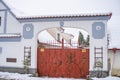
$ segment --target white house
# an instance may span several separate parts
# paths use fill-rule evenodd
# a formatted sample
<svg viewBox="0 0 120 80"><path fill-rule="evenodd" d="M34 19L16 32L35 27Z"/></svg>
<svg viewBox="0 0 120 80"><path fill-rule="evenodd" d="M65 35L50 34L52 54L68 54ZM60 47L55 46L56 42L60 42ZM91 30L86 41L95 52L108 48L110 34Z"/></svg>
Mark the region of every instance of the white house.
<svg viewBox="0 0 120 80"><path fill-rule="evenodd" d="M88 66L89 64L89 72L90 76L97 76L102 75L99 77L104 77L108 75L108 63L107 56L108 58L107 49L107 22L111 17L112 14L110 13L89 14L75 14L69 15L71 14L55 15L44 15L36 16L16 17L15 15L7 5L1 0L0 1L0 71L4 71L17 72L24 73L27 67L28 71L26 72L33 73L38 72L38 64L39 58L37 55L37 42L38 34L42 31L51 28L56 28L65 27L82 29L86 31L87 31L90 36L89 61ZM44 51L44 49L41 49L41 51ZM84 53L87 50L83 50ZM97 54L100 53L100 55Z"/></svg>

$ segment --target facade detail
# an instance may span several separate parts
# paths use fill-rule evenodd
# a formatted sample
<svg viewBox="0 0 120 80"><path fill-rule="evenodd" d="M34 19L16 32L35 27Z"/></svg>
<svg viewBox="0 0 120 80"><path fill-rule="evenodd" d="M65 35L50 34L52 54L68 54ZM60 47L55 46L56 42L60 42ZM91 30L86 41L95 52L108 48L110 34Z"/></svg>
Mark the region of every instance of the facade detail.
<svg viewBox="0 0 120 80"><path fill-rule="evenodd" d="M93 38L97 39L101 39L105 37L105 24L101 22L96 22L92 24L92 34Z"/></svg>
<svg viewBox="0 0 120 80"><path fill-rule="evenodd" d="M23 27L23 37L26 39L32 39L32 38L34 35L34 28L32 24L25 24Z"/></svg>
<svg viewBox="0 0 120 80"><path fill-rule="evenodd" d="M60 27L63 27L64 25L64 21L60 21Z"/></svg>
<svg viewBox="0 0 120 80"><path fill-rule="evenodd" d="M112 14L113 13L97 14L88 14L84 15L82 14L74 15L76 14L70 15L60 15L44 16L42 15L38 17L16 17L14 14L6 4L1 0L0 1L0 49L0 71L6 71L24 73L33 73L38 72L40 76L42 67L42 62L40 58L45 58L43 54L42 53L46 54L45 50L49 52L50 56L48 54L47 56L49 59L46 60L55 60L55 59L60 62L53 64L55 65L49 65L55 67L55 70L58 70L55 66L61 64L61 65L64 69L66 66L65 64L74 66L71 68L78 67L77 65L73 65L75 63L74 59L78 60L77 64L80 62L80 64L83 64L84 60L89 63L87 64L87 70L85 74L87 74L91 76L95 76L95 73L99 75L100 74L105 76L100 76L98 77L103 77L107 76L108 71L107 48L107 21L111 18ZM85 49L81 50L71 50L67 51L69 52L68 54L66 49L62 55L64 59L69 61L65 63L63 61L59 61L57 57L61 55L59 54L63 49L58 50L58 54L54 54L56 53L54 51L52 56L51 54L52 52L52 48L50 52L49 51L51 49L46 49L43 47L38 50L38 42L37 44L38 39L38 35L41 31L53 28L61 29L62 27L67 28L67 27L71 28L75 28L82 29L88 32L90 39L89 44L90 42L89 50ZM87 58L84 58L84 56L79 60L77 56L77 54L71 54L77 51L81 51L81 56L83 53L90 52L88 53L90 54L87 53ZM99 55L100 63L95 59L99 59L98 58L96 55L100 52L94 51L101 47L100 56ZM73 74L61 73L59 77L66 76L68 77ZM76 76L71 76L74 77L83 77L88 76L81 73L80 74ZM73 61L69 60L70 57L74 60ZM101 70L97 70L99 65L100 69L101 67ZM81 69L77 68L76 70L82 70L83 66ZM56 72L55 71L57 77L58 76L57 71ZM63 37L63 34L58 35ZM56 76L50 75L51 76L55 77ZM67 54L69 55L65 55L65 53ZM68 70L68 72L72 72L70 71ZM65 67L62 66L65 65ZM48 74L50 74L49 71ZM82 61L81 63L80 60ZM39 61L40 63L37 62ZM49 64L44 64L47 65Z"/></svg>

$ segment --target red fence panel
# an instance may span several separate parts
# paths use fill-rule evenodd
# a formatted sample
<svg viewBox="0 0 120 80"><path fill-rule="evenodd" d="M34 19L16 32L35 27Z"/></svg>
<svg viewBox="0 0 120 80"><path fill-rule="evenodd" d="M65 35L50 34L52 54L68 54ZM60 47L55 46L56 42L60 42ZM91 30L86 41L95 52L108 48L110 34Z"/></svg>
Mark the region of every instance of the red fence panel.
<svg viewBox="0 0 120 80"><path fill-rule="evenodd" d="M68 48L64 49L58 48L38 48L37 67L39 76L57 77L63 77L78 78L85 78L89 73L89 49L81 49L75 48L77 49Z"/></svg>

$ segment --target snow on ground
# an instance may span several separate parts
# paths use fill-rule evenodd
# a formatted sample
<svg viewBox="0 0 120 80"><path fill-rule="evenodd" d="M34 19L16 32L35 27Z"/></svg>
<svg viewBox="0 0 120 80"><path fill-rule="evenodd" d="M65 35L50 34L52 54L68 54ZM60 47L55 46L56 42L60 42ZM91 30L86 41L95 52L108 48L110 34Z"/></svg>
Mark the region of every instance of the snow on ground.
<svg viewBox="0 0 120 80"><path fill-rule="evenodd" d="M30 77L29 78L30 74L24 74L14 73L4 72L0 72L0 78L6 79L10 80L8 79L21 80L84 80L86 79L81 79L67 78L55 78L41 77Z"/></svg>
<svg viewBox="0 0 120 80"><path fill-rule="evenodd" d="M32 74L24 74L14 73L4 72L0 72L0 78L8 79L9 80L11 79L14 80L12 79L17 80L84 80L86 79L81 79L67 78L55 78L41 77L28 77ZM92 78L92 80L120 80L120 78L118 77L114 77L108 76L110 77L102 78Z"/></svg>
<svg viewBox="0 0 120 80"><path fill-rule="evenodd" d="M94 80L120 80L120 78L119 77L115 77L109 76L110 77L102 78L91 78Z"/></svg>

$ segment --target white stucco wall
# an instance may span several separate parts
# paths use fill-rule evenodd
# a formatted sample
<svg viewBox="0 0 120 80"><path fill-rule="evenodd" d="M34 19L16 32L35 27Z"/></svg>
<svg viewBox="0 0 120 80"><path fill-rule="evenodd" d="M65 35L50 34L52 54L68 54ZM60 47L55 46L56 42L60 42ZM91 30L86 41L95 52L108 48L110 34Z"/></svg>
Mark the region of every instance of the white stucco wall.
<svg viewBox="0 0 120 80"><path fill-rule="evenodd" d="M93 66L94 68L94 56L95 58L94 53L94 47L100 48L103 47L103 69L101 70L107 71L108 70L107 65L107 21L100 21L103 22L105 25L105 29L106 27L105 32L105 37L102 39L94 39L92 36L90 39L90 58L91 56L90 63L90 70L94 70ZM97 22L96 20L95 22ZM92 32L91 33L92 35Z"/></svg>
<svg viewBox="0 0 120 80"><path fill-rule="evenodd" d="M10 11L7 11L7 16L6 29L6 33L20 33L21 35L21 41L15 42L0 42L0 47L2 48L2 52L0 54L0 66L11 67L18 67L22 68L23 67L24 53L24 46L28 47L31 46L31 64L30 68L37 68L37 42L38 34L42 31L46 29L56 27L60 27L60 21L49 21L29 22L20 23L16 18L12 16L13 15L8 12ZM83 29L83 30L87 31L90 36L90 66L89 70L92 71L94 66L94 47L103 47L103 57L104 55L103 62L103 70L107 71L107 33L106 35L107 31L106 27L107 25L107 21L105 20L82 20L78 21L72 20L74 21L64 21L64 27L75 28ZM105 24L105 37L102 39L96 39L92 38L92 24L95 22L101 22ZM25 39L23 36L23 26L26 24L32 24L34 29L33 28L34 33L34 37L33 35L32 39ZM0 33L4 33L4 19L5 13L4 11L0 11L0 15L2 18L2 24L0 28ZM6 58L16 58L17 60L17 62L15 63L10 62L6 62ZM4 8L3 5L2 6L0 2L0 8Z"/></svg>
<svg viewBox="0 0 120 80"><path fill-rule="evenodd" d="M7 41L3 42L5 41L0 41L0 47L2 48L2 52L0 54L0 66L5 67L22 67L23 65L22 66L23 62L23 58L24 60L23 56L24 58L23 49L24 48L21 43L23 42L12 42L8 41L7 43ZM22 33L22 26L21 28L20 23L15 19L17 18L15 18L11 15L9 11L7 11L7 15L6 13L7 17L6 21L7 19L6 24L6 31L5 33L4 30L4 24L5 26L4 21L5 15L5 11L0 11L0 15L2 19L1 21L0 32L1 34L5 34L6 33L6 34L13 33ZM6 62L6 58L16 58L17 60L17 62L16 63ZM0 9L1 7L1 2L0 4Z"/></svg>
<svg viewBox="0 0 120 80"><path fill-rule="evenodd" d="M34 26L34 39L31 40L33 53L32 54L32 59L33 57L32 61L33 67L36 67L37 63L36 65L37 55L37 40L39 32L44 30L45 29L55 27L60 27L59 21L55 21L53 22L32 22L32 23ZM106 54L107 50L107 38L105 33L105 37L102 39L95 39L91 38L90 41L90 45L91 43L90 48L90 70L93 70L94 64L94 47L99 47L103 46L104 50L103 51L104 54L102 55L104 56L103 61L104 61L103 64L104 68L103 66L103 70L107 70L107 52ZM100 19L99 21L64 21L64 27L75 28L83 29L84 30L88 32L91 37L92 37L91 27L92 27L93 22L100 22ZM31 24L31 22L27 23L22 23L22 25L27 24ZM29 40L25 40L27 41L23 44L25 45L28 45L27 42ZM106 21L101 21L102 22L106 25Z"/></svg>
<svg viewBox="0 0 120 80"><path fill-rule="evenodd" d="M0 9L7 9L4 5L0 2Z"/></svg>
<svg viewBox="0 0 120 80"><path fill-rule="evenodd" d="M6 33L22 33L22 27L19 21L14 17L13 18L13 14L12 16L10 12L7 12L7 26L6 30L7 28Z"/></svg>
<svg viewBox="0 0 120 80"><path fill-rule="evenodd" d="M12 66L16 67L16 65L20 67L22 67L23 64L22 64L24 52L24 46L30 46L32 47L31 60L31 68L36 68L37 66L37 40L39 32L45 29L55 27L60 27L59 21L49 22L28 22L19 24L21 23L17 22L16 23L14 19L13 20L12 19L12 18L13 17L9 16L10 14L7 16L9 17L8 22L9 25L7 25L7 32L9 33L13 32L11 33L19 33L23 34L23 28L24 24L33 24L34 28L34 37L31 39L24 39L23 36L21 42L14 42L6 44L8 43L6 42L4 42L3 46L3 50L7 49L8 52L5 52L6 56L7 55L6 57L10 57L9 54L13 54L14 56L14 53L18 53L18 56L15 57L17 58L19 62L15 63ZM100 40L101 39L94 40L96 39L91 38L90 40L90 44L93 44L91 45L90 46L90 70L93 70L94 62L94 49L95 45L96 47L100 47L102 46L104 47L103 54L104 52L104 57L105 57L108 55L105 53L107 48L106 44L107 45L105 41L106 41L106 36L105 38ZM89 33L90 36L92 36L91 27L92 27L92 23L96 21L64 21L64 26L67 27L77 28L85 30ZM106 67L107 63L106 58L104 58L104 68L102 69L107 70L107 65ZM3 64L7 62L3 62L0 64L3 66L10 66L8 63L5 65L6 64ZM12 46L17 46L15 45L19 45L19 47L14 47ZM4 52L1 53L2 57L3 56ZM11 52L12 49L14 49L14 52ZM106 22L105 21L101 21L104 22L106 25ZM14 21L15 22L10 22L12 21L10 20ZM96 22L98 22L97 20ZM11 27L12 25L12 29ZM20 57L21 55L21 59ZM11 64L13 64L12 62ZM7 45L4 45L5 44ZM10 48L7 48L8 47ZM5 58L4 59L5 61Z"/></svg>
<svg viewBox="0 0 120 80"><path fill-rule="evenodd" d="M23 52L22 45L20 43L14 42L0 42L0 46L2 47L2 53L0 53L0 66L5 67L22 67L21 63L22 65L23 63L23 58L24 60L23 55L24 57ZM17 62L16 63L6 62L6 58L16 58L17 60Z"/></svg>

